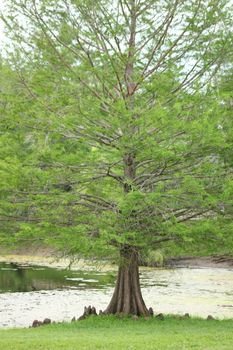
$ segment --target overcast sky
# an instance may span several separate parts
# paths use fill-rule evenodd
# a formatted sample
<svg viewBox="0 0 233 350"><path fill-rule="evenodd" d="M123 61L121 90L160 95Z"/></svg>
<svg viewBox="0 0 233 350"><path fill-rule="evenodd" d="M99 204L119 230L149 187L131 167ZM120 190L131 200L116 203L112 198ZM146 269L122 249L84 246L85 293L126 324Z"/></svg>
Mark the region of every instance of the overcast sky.
<svg viewBox="0 0 233 350"><path fill-rule="evenodd" d="M2 41L3 42L5 37L4 36L4 26L2 21L0 18L0 46L2 45ZM4 2L4 0L0 0L0 12L4 11L3 10Z"/></svg>
<svg viewBox="0 0 233 350"><path fill-rule="evenodd" d="M1 48L3 43L6 42L6 36L4 34L4 24L2 20L0 18L0 48ZM7 0L0 0L0 13L3 12L4 12L4 2ZM229 0L228 3L229 6L233 5L233 0Z"/></svg>

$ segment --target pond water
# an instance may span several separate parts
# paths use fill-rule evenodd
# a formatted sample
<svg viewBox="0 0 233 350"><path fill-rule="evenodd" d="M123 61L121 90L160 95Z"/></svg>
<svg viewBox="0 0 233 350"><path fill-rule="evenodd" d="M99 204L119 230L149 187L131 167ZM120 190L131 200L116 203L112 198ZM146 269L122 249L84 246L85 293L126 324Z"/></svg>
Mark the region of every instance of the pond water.
<svg viewBox="0 0 233 350"><path fill-rule="evenodd" d="M0 263L0 327L28 327L35 318L41 320L48 317L55 321L71 320L72 316L79 317L83 312L83 307L91 304L102 310L107 306L113 291L116 272L75 271L10 263ZM233 269L221 268L179 268L177 269L143 269L140 276L143 296L148 307L152 306L156 313L164 313L183 314L187 312L194 316L205 317L210 314L219 318L233 318Z"/></svg>

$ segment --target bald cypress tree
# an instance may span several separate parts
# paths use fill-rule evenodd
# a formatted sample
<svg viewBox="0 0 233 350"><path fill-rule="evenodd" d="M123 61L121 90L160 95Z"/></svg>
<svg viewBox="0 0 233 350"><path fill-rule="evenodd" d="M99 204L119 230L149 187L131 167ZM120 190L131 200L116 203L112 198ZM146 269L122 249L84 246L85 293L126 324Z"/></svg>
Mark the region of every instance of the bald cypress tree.
<svg viewBox="0 0 233 350"><path fill-rule="evenodd" d="M224 195L224 186L232 181L220 155L226 138L226 131L220 127L221 111L219 102L211 92L212 81L224 63L232 44L230 12L226 1L105 0L92 1L66 0L51 1L43 0L8 0L9 14L5 13L3 18L9 31L8 59L17 81L1 99L8 102L3 105L5 137L3 141L5 149L2 177L5 181L1 220L8 229L5 237L16 242L28 240L46 240L54 243L69 254L82 253L86 255L118 257L119 269L114 294L105 312L144 315L149 314L140 291L138 268L141 256L165 243L178 245L199 240L204 245L221 238L222 232L217 227L230 196L229 191ZM6 142L17 139L17 143L6 148Z"/></svg>

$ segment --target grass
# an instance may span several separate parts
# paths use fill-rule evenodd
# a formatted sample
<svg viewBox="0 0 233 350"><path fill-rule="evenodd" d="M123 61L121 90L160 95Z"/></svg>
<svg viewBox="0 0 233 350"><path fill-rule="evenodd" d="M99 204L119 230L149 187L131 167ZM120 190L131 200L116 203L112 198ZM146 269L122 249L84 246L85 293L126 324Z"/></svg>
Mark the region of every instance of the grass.
<svg viewBox="0 0 233 350"><path fill-rule="evenodd" d="M99 317L91 317L83 321L68 323L54 324L37 328L0 330L0 349L5 350L58 350L62 349L67 350L93 350L97 349L106 350L190 350L233 350L233 320L224 320L220 321L214 320L208 321L200 319L180 319L177 317L166 317L164 321L153 318L147 320L143 319L133 320L130 318L124 318L120 319L113 316L103 316Z"/></svg>

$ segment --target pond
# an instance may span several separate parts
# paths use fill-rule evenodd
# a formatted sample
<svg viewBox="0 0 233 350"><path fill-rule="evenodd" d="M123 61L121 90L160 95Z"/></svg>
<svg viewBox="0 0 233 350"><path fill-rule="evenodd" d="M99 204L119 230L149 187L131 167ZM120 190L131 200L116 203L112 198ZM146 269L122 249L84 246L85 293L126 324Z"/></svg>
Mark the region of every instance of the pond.
<svg viewBox="0 0 233 350"><path fill-rule="evenodd" d="M95 305L98 310L104 310L108 303L113 291L116 272L76 271L39 266L21 265L13 263L0 263L0 327L28 327L35 318L41 320L48 317L55 321L70 321L73 316L78 317L83 313L84 306ZM233 269L223 268L185 268L172 269L143 269L140 276L143 296L148 307L152 306L156 313L183 314L187 312L194 316L205 317L210 314L218 318L233 318Z"/></svg>

